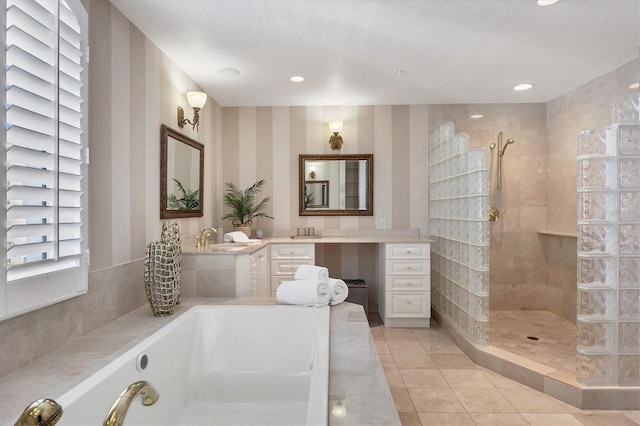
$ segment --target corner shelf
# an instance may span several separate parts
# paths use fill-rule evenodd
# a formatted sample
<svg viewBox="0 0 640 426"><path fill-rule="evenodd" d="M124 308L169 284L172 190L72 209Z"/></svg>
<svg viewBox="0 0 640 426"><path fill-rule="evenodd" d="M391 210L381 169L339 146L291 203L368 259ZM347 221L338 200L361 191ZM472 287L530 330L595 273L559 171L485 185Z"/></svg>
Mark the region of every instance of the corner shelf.
<svg viewBox="0 0 640 426"><path fill-rule="evenodd" d="M537 233L542 235L555 236L565 237L572 238L577 238L577 234L564 232L548 231L544 231L538 230Z"/></svg>

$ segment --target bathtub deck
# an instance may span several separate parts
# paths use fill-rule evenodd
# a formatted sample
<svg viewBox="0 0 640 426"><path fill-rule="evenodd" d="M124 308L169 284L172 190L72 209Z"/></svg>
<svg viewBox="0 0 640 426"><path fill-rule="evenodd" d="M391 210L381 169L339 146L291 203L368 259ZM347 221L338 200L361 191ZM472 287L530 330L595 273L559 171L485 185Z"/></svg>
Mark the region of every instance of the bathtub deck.
<svg viewBox="0 0 640 426"><path fill-rule="evenodd" d="M153 317L148 306L142 307L95 331L67 342L64 347L50 353L26 366L0 378L0 426L13 425L24 407L34 400L46 397L56 398L147 337L195 305L222 304L274 304L274 299L199 298L195 299L183 299L174 316L161 318ZM401 425L375 346L362 306L344 303L331 308L329 395L329 425L343 425L378 424ZM339 417L331 414L337 404L346 408L346 417ZM265 417L258 423L267 424L269 413L265 410ZM207 424L213 424L210 417Z"/></svg>

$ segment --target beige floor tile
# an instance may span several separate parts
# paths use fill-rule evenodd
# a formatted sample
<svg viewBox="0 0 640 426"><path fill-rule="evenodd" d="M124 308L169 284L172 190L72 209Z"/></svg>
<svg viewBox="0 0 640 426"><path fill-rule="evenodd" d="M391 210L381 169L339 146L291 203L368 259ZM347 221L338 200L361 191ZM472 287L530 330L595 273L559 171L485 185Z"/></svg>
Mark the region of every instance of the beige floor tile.
<svg viewBox="0 0 640 426"><path fill-rule="evenodd" d="M448 413L459 412L465 412L465 408L451 389L426 389L421 388L417 389L408 389L410 395L417 412L422 413L444 412Z"/></svg>
<svg viewBox="0 0 640 426"><path fill-rule="evenodd" d="M568 413L564 414L544 414L522 413L522 415L528 423L532 426L548 426L552 425L573 426L582 426L582 423L575 417L571 414Z"/></svg>
<svg viewBox="0 0 640 426"><path fill-rule="evenodd" d="M482 372L485 376L496 388L503 389L509 389L526 388L526 386L513 380L503 376L499 374L489 370L483 369Z"/></svg>
<svg viewBox="0 0 640 426"><path fill-rule="evenodd" d="M640 411L636 411L632 412L624 412L625 415L629 418L634 421L639 425L640 425Z"/></svg>
<svg viewBox="0 0 640 426"><path fill-rule="evenodd" d="M450 389L449 385L442 375L440 371L436 369L400 369L400 373L407 388L445 388Z"/></svg>
<svg viewBox="0 0 640 426"><path fill-rule="evenodd" d="M393 369L397 368L395 361L392 354L390 353L379 353L380 362L385 370L389 369Z"/></svg>
<svg viewBox="0 0 640 426"><path fill-rule="evenodd" d="M415 342L397 341L387 341L388 346L392 354L426 354L426 352L420 343L416 341Z"/></svg>
<svg viewBox="0 0 640 426"><path fill-rule="evenodd" d="M387 341L398 341L413 342L417 342L417 338L411 329L387 328L381 328L382 332L384 336Z"/></svg>
<svg viewBox="0 0 640 426"><path fill-rule="evenodd" d="M498 389L508 401L515 407L518 412L523 413L565 413L567 412L559 402L553 398L535 390L527 388L522 388L518 389Z"/></svg>
<svg viewBox="0 0 640 426"><path fill-rule="evenodd" d="M427 354L393 354L394 360L398 368L402 368L404 369L408 368L435 369L436 366L431 359Z"/></svg>
<svg viewBox="0 0 640 426"><path fill-rule="evenodd" d="M481 426L528 426L529 424L520 414L504 413L469 413L476 425ZM546 426L552 426L551 424ZM559 426L558 424L553 426Z"/></svg>
<svg viewBox="0 0 640 426"><path fill-rule="evenodd" d="M477 366L473 363L469 357L464 354L441 354L435 353L430 355L429 355L438 368L445 369L473 368L477 368Z"/></svg>
<svg viewBox="0 0 640 426"><path fill-rule="evenodd" d="M398 412L416 412L414 407L411 399L407 390L403 388L391 388L391 393L393 397L396 408Z"/></svg>
<svg viewBox="0 0 640 426"><path fill-rule="evenodd" d="M374 340L377 341L385 341L385 337L383 332L381 328L379 327L374 327L370 329Z"/></svg>
<svg viewBox="0 0 640 426"><path fill-rule="evenodd" d="M404 388L405 386L399 371L397 368L395 369L390 368L390 369L384 371L388 384L390 388Z"/></svg>
<svg viewBox="0 0 640 426"><path fill-rule="evenodd" d="M637 423L624 414L620 413L575 413L574 415L583 425L588 426L637 426Z"/></svg>
<svg viewBox="0 0 640 426"><path fill-rule="evenodd" d="M421 426L422 424L420 418L419 418L417 413L413 412L398 412L402 426Z"/></svg>
<svg viewBox="0 0 640 426"><path fill-rule="evenodd" d="M467 411L477 413L485 412L492 413L516 413L515 409L499 391L495 389L454 389L454 392L458 397Z"/></svg>
<svg viewBox="0 0 640 426"><path fill-rule="evenodd" d="M418 413L422 425L429 426L474 426L475 424L468 413Z"/></svg>
<svg viewBox="0 0 640 426"><path fill-rule="evenodd" d="M389 349L389 346L385 340L376 340L375 342L376 346L376 350L377 350L379 354L389 354L391 353L391 349Z"/></svg>
<svg viewBox="0 0 640 426"><path fill-rule="evenodd" d="M441 369L440 371L451 387L455 389L470 388L495 388L493 384L489 381L482 371L475 369Z"/></svg>
<svg viewBox="0 0 640 426"><path fill-rule="evenodd" d="M451 353L460 354L465 353L454 343L450 341L443 342L439 341L422 341L421 343L423 347L427 353L434 353L447 354Z"/></svg>

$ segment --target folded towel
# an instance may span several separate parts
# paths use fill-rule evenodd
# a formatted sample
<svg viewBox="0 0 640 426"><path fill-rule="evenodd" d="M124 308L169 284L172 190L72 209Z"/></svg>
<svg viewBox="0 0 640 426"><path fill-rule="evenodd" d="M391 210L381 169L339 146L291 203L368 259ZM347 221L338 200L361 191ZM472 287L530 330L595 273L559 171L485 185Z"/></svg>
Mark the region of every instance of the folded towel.
<svg viewBox="0 0 640 426"><path fill-rule="evenodd" d="M298 267L295 274L295 280L314 280L324 282L326 283L329 278L328 268L324 267L304 264Z"/></svg>
<svg viewBox="0 0 640 426"><path fill-rule="evenodd" d="M331 291L327 283L321 282L314 280L295 280L293 281L286 281L281 283L276 292L276 298L278 303L318 307L327 305L331 298Z"/></svg>
<svg viewBox="0 0 640 426"><path fill-rule="evenodd" d="M341 303L347 299L348 295L348 287L344 281L340 279L328 278L328 284L331 291L331 298L329 304L334 305Z"/></svg>
<svg viewBox="0 0 640 426"><path fill-rule="evenodd" d="M222 239L226 242L241 242L248 243L249 239L246 234L240 231L235 231L233 232L225 233Z"/></svg>

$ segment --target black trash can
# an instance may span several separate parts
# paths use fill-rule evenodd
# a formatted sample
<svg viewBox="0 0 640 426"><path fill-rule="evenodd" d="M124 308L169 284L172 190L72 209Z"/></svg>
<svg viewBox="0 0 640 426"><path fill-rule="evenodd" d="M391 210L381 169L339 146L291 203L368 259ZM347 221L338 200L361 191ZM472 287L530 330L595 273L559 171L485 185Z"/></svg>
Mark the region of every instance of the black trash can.
<svg viewBox="0 0 640 426"><path fill-rule="evenodd" d="M366 314L368 314L368 300L367 283L362 279L342 279L348 287L349 291L348 296L345 301L361 305L364 309Z"/></svg>

